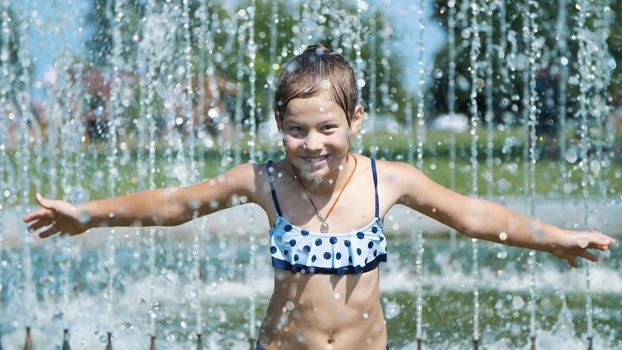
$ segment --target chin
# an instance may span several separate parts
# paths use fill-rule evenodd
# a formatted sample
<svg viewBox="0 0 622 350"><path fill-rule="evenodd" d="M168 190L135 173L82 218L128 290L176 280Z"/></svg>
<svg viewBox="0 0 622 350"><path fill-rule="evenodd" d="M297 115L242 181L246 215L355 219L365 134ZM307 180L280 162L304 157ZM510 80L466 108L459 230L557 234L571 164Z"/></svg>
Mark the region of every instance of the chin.
<svg viewBox="0 0 622 350"><path fill-rule="evenodd" d="M309 167L302 163L298 169L305 178L309 180L313 180L317 183L322 183L324 178L325 179L329 177L336 172L337 172L340 164L336 162L331 162L319 167Z"/></svg>

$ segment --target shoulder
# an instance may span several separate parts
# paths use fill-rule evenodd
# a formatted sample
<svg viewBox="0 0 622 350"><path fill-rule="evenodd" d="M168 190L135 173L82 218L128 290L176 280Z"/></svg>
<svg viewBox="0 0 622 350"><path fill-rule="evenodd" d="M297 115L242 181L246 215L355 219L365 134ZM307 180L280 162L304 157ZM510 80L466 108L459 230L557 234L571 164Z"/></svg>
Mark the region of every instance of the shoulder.
<svg viewBox="0 0 622 350"><path fill-rule="evenodd" d="M208 181L229 185L239 190L247 192L256 192L257 184L267 180L267 168L266 163L243 163L245 164L240 164L233 167L216 177L209 180Z"/></svg>
<svg viewBox="0 0 622 350"><path fill-rule="evenodd" d="M422 188L431 186L432 181L419 170L413 166L407 163L396 161L388 161L378 160L376 165L378 177L378 182L385 192L391 194L392 198L398 200L404 196L419 192Z"/></svg>
<svg viewBox="0 0 622 350"><path fill-rule="evenodd" d="M397 161L376 160L376 167L379 178L393 181L408 180L408 176L415 176L421 173L414 167L406 163Z"/></svg>
<svg viewBox="0 0 622 350"><path fill-rule="evenodd" d="M219 176L223 180L234 181L240 183L253 180L257 174L258 164L250 163L245 163L234 166Z"/></svg>

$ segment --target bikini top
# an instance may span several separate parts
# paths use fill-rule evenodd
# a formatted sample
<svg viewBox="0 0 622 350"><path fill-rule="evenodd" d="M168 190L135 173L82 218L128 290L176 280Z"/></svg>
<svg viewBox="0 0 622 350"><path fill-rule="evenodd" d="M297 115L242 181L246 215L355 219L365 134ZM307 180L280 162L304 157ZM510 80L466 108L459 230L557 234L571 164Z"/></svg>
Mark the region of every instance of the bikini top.
<svg viewBox="0 0 622 350"><path fill-rule="evenodd" d="M337 275L362 273L375 269L382 262L387 261L386 241L383 232L383 226L379 217L379 207L377 185L377 177L375 161L372 157L371 162L375 192L375 217L369 224L357 230L340 233L322 233L309 231L296 226L289 222L282 214L278 201L274 184L272 161L267 162L267 168L273 201L278 215L274 225L269 232L270 249L272 264L275 269L289 270L293 273L301 272L306 273L337 274Z"/></svg>

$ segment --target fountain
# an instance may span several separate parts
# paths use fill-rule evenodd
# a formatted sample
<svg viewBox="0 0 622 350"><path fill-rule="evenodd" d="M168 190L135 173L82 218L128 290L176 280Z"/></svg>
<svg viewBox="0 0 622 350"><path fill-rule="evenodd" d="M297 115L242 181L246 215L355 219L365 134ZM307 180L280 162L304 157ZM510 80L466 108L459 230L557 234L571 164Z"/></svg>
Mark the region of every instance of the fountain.
<svg viewBox="0 0 622 350"><path fill-rule="evenodd" d="M258 327L273 285L266 245L267 217L256 207L237 197L238 206L175 228L99 228L79 237L41 240L28 233L19 219L34 207L33 193L76 202L167 186L182 186L206 179L242 162L261 162L282 157L270 110L278 75L285 62L311 42L323 42L339 50L352 62L366 113L364 133L352 144L353 150L382 159L406 161L449 188L478 197L484 197L559 226L621 234L622 167L612 150L620 139L609 116L616 107L608 92L619 72L609 48L615 10L610 5L582 0L559 0L556 8L534 1L420 1L413 5L402 1L248 0L239 2L94 0L91 16L100 16L89 30L82 13L70 16L78 0L55 1L46 15L37 1L0 1L0 337L0 349L52 346L57 348L254 349ZM622 343L620 256L615 249L598 264L570 272L551 256L463 238L411 210L397 206L383 218L393 255L381 273L381 296L392 349L549 348L561 343L570 348L618 348ZM558 123L554 132L542 133L538 121L546 98L552 99ZM434 120L442 111L455 119L464 113L470 122L468 130L433 128ZM76 50L66 34L91 31L91 51ZM46 40L61 44L46 67L37 48ZM432 16L446 25L447 54L434 56L432 41L446 42ZM538 88L546 77L555 83L551 91ZM547 156L547 144L557 144L553 157ZM396 131L384 125L393 119L400 123ZM444 90L440 99L432 97L434 89Z"/></svg>

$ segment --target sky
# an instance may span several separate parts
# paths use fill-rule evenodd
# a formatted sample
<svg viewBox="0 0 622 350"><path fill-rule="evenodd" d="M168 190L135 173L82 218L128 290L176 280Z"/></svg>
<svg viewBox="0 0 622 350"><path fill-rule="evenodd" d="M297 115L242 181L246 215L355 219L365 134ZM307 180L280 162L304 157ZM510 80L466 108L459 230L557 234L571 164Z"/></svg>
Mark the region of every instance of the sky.
<svg viewBox="0 0 622 350"><path fill-rule="evenodd" d="M14 5L22 14L30 12L32 20L31 32L28 37L28 48L34 60L34 69L33 76L35 83L34 95L39 98L44 93L41 88L46 72L49 72L55 59L59 58L63 52L69 52L75 56L86 56L86 51L83 45L89 34L89 28L85 27L85 16L90 6L90 0L32 0L20 2ZM416 64L417 56L417 41L419 36L418 21L415 1L394 0L371 0L374 5L387 9L396 28L406 34L401 41L392 42L394 51L413 59L407 65L404 84L412 91L416 91L418 72ZM426 7L424 17L429 19L425 21L424 50L424 61L427 71L430 69L434 53L439 49L445 39L445 35L439 25L429 20L432 9L432 0L424 0Z"/></svg>

